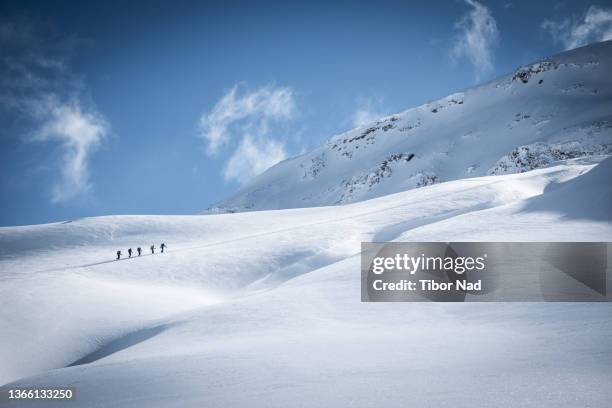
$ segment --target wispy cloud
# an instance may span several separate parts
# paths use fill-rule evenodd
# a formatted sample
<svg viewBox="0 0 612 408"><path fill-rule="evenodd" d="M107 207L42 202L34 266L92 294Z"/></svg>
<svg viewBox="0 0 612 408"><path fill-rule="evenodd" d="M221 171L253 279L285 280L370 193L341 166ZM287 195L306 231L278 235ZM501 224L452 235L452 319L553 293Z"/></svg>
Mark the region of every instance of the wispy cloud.
<svg viewBox="0 0 612 408"><path fill-rule="evenodd" d="M475 68L476 81L480 80L482 76L493 70L493 48L499 43L499 31L495 20L489 8L474 0L464 0L472 9L463 16L455 25L457 32L454 46L451 51L451 55L452 59L467 58Z"/></svg>
<svg viewBox="0 0 612 408"><path fill-rule="evenodd" d="M278 87L267 86L239 95L241 84L237 84L219 100L210 112L202 115L200 119L200 136L207 141L209 153L215 154L220 148L231 140L233 136L234 127L239 127L244 131L250 131L261 135L267 133L270 121L291 119L294 113L295 107L292 89L287 87Z"/></svg>
<svg viewBox="0 0 612 408"><path fill-rule="evenodd" d="M88 162L91 154L99 145L106 135L108 127L105 119L96 112L83 111L79 103L69 104L59 104L49 108L49 117L40 129L34 136L34 140L43 141L55 141L61 143L65 154L62 159L61 182L54 185L52 192L52 202L64 202L90 190Z"/></svg>
<svg viewBox="0 0 612 408"><path fill-rule="evenodd" d="M358 127L366 125L384 116L382 105L382 98L366 98L360 97L357 101L357 107L351 116L350 120L353 127Z"/></svg>
<svg viewBox="0 0 612 408"><path fill-rule="evenodd" d="M203 113L200 119L200 137L207 143L207 154L212 155L217 155L222 147L229 146L234 150L224 169L224 177L228 180L236 180L241 183L245 183L253 177L287 157L284 143L281 139L271 136L271 130L276 124L293 119L296 109L292 89L288 87L265 86L250 92L241 90L245 85L238 84L228 91L215 105L210 112Z"/></svg>
<svg viewBox="0 0 612 408"><path fill-rule="evenodd" d="M546 20L541 24L541 28L552 36L554 42L562 44L566 50L572 49L596 42L609 40L612 39L612 9L606 9L591 5L583 17L579 18L572 17L556 21L550 20Z"/></svg>
<svg viewBox="0 0 612 408"><path fill-rule="evenodd" d="M89 173L89 160L92 154L107 135L109 127L105 119L85 97L86 92L82 79L71 71L69 57L77 39L63 36L52 27L24 18L0 21L0 47L3 51L3 57L0 61L0 108L24 119L28 124L27 130L23 128L22 140L27 141L59 143L63 152L58 159L60 166L58 181L52 187L51 198L54 203L66 202L86 193L91 189Z"/></svg>
<svg viewBox="0 0 612 408"><path fill-rule="evenodd" d="M229 180L234 179L243 184L247 182L255 176L261 173L273 165L287 158L284 143L280 141L266 138L259 138L257 141L247 134L243 136L242 140L228 161L224 173L225 179Z"/></svg>

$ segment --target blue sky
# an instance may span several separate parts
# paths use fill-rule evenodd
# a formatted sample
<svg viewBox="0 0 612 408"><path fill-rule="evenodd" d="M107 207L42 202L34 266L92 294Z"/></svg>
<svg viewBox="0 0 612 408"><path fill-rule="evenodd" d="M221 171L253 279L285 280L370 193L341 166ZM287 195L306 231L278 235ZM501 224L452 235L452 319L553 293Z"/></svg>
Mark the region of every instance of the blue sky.
<svg viewBox="0 0 612 408"><path fill-rule="evenodd" d="M22 1L3 2L0 8L0 136L3 144L0 153L0 226L51 222L87 216L114 214L193 214L224 198L274 162L311 149L333 135L380 115L397 112L495 77L540 57L612 37L612 3L585 1L489 1L315 2L152 1L130 2Z"/></svg>

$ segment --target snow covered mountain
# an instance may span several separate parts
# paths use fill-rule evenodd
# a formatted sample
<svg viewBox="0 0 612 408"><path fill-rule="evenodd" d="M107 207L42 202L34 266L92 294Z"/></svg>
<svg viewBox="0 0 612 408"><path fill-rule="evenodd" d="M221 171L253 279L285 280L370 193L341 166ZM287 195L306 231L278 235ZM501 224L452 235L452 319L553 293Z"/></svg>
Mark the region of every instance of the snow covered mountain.
<svg viewBox="0 0 612 408"><path fill-rule="evenodd" d="M379 120L331 138L322 146L308 153L279 163L256 178L230 198L210 208L207 212L229 212L251 210L308 207L349 203L436 183L470 177L520 172L544 166L558 160L612 152L612 40L559 54L519 68L515 72L490 82Z"/></svg>
<svg viewBox="0 0 612 408"><path fill-rule="evenodd" d="M421 303L361 303L360 298L360 241L446 241L499 240L612 241L612 159L595 156L556 162L551 166L519 174L480 177L447 182L343 206L196 216L109 216L43 225L0 228L0 388L74 387L75 401L52 403L59 407L333 407L350 405L356 407L421 405L465 407L490 406L608 407L612 396L611 303L483 303L461 304ZM114 261L114 251L165 240L170 247L167 253ZM39 402L0 401L2 407L40 406Z"/></svg>

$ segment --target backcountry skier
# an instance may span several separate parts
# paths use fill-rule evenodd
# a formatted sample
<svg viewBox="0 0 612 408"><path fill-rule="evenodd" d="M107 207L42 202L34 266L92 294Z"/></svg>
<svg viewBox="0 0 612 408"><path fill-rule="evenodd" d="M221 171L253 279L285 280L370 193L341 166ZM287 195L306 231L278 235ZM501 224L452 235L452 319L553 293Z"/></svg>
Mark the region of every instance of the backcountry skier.
<svg viewBox="0 0 612 408"><path fill-rule="evenodd" d="M164 253L164 248L165 250L166 245L167 244L163 243L159 246L161 247L161 252Z"/></svg>
<svg viewBox="0 0 612 408"><path fill-rule="evenodd" d="M153 245L151 245L150 248L152 254L154 254L155 248L155 246Z"/></svg>
<svg viewBox="0 0 612 408"><path fill-rule="evenodd" d="M118 250L117 253L117 259L118 261L121 257L121 250Z"/></svg>
<svg viewBox="0 0 612 408"><path fill-rule="evenodd" d="M138 256L141 256L142 249L140 248L142 247L139 247L137 248Z"/></svg>
<svg viewBox="0 0 612 408"><path fill-rule="evenodd" d="M131 258L132 254L132 248L129 248L128 251L129 258Z"/></svg>

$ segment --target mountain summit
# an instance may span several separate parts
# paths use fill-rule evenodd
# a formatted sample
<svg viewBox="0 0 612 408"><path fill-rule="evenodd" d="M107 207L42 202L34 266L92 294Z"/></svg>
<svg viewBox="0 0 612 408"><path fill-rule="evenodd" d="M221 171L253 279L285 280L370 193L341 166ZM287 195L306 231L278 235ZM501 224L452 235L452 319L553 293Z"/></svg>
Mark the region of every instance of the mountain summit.
<svg viewBox="0 0 612 408"><path fill-rule="evenodd" d="M228 199L210 208L206 212L224 212L321 206L354 202L445 181L481 176L522 172L547 165L559 160L612 152L612 67L612 41L606 41L555 55L526 66L490 82L384 118L335 136L315 150L279 163L258 176Z"/></svg>

